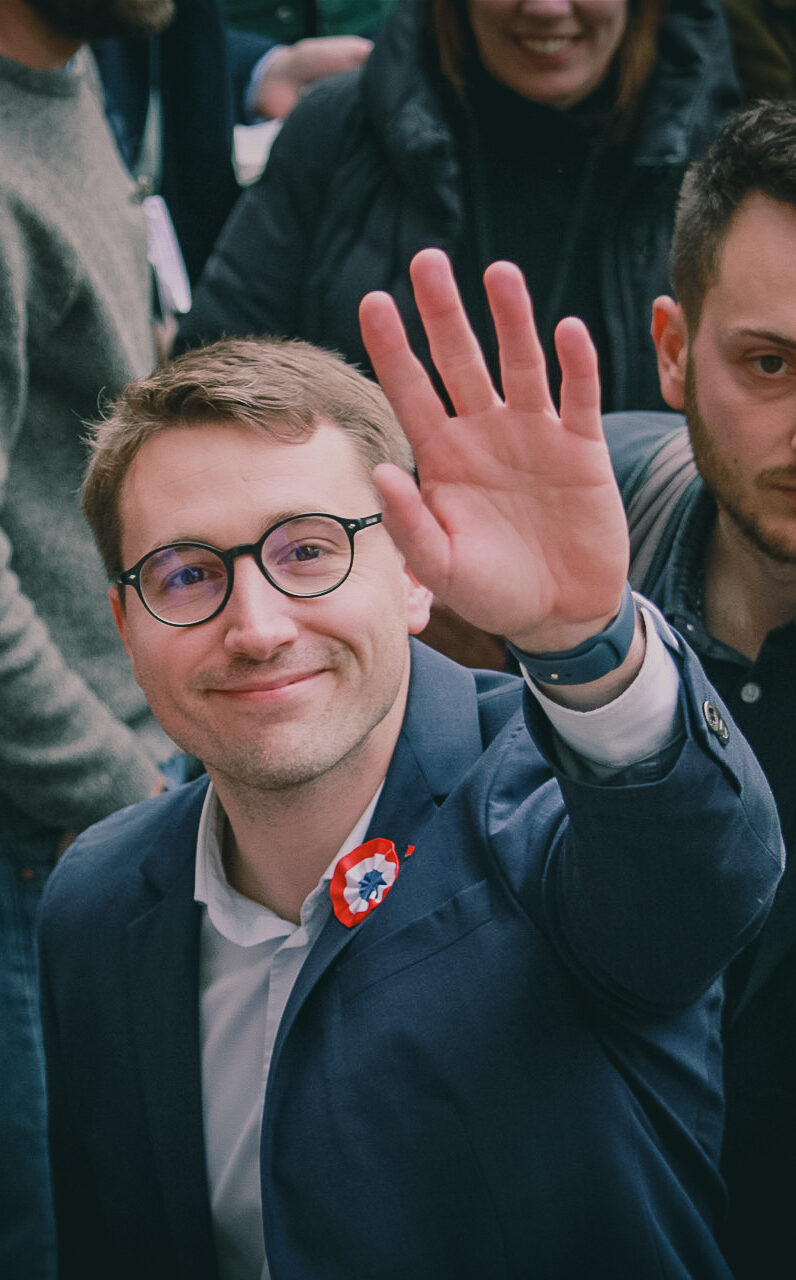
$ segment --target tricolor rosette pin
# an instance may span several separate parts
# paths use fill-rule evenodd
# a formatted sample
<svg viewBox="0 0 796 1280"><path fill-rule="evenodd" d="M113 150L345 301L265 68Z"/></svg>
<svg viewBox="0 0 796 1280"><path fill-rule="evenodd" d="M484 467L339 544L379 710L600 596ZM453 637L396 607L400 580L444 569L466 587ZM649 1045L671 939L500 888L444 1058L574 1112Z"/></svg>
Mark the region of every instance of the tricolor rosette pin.
<svg viewBox="0 0 796 1280"><path fill-rule="evenodd" d="M357 924L381 903L392 887L399 874L400 862L394 843L390 840L380 837L369 840L342 857L335 868L330 885L330 894L335 915L341 923L350 928Z"/></svg>

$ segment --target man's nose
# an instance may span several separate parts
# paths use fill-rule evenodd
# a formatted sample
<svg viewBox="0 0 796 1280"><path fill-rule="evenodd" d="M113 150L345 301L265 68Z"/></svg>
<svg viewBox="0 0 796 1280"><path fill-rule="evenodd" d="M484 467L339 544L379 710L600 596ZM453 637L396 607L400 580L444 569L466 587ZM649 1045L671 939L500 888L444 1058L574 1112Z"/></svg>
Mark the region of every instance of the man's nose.
<svg viewBox="0 0 796 1280"><path fill-rule="evenodd" d="M233 590L221 617L225 626L224 645L229 652L243 655L259 660L266 660L276 649L298 637L298 628L293 616L294 600L276 589L268 581L251 555L244 555L235 560Z"/></svg>

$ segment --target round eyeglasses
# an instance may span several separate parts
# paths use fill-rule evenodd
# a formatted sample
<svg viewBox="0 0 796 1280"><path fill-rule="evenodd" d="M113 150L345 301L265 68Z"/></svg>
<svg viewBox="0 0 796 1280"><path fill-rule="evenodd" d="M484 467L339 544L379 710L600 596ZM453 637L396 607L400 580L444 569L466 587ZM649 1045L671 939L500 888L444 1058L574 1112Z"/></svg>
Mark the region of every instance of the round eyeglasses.
<svg viewBox="0 0 796 1280"><path fill-rule="evenodd" d="M201 542L178 542L153 549L115 580L117 586L133 586L147 611L160 622L177 627L196 625L210 620L223 610L233 590L235 558L251 554L268 582L286 596L301 598L319 597L337 589L347 578L353 565L355 533L382 522L382 514L350 519L322 513L308 513L284 519L268 528L258 541L222 550Z"/></svg>

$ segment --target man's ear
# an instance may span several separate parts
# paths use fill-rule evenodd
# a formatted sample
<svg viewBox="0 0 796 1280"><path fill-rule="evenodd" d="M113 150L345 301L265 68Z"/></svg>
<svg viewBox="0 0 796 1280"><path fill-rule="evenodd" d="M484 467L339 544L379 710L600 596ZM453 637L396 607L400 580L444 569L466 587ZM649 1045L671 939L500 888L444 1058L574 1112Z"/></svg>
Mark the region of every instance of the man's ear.
<svg viewBox="0 0 796 1280"><path fill-rule="evenodd" d="M131 657L130 647L128 642L127 633L127 618L118 587L112 585L108 590L108 595L115 624L128 656Z"/></svg>
<svg viewBox="0 0 796 1280"><path fill-rule="evenodd" d="M688 351L688 335L682 308L673 298L663 295L653 301L651 332L656 349L660 385L663 398L672 409L682 411L684 407L685 385L685 375Z"/></svg>
<svg viewBox="0 0 796 1280"><path fill-rule="evenodd" d="M403 570L407 583L407 625L409 634L418 635L426 628L430 619L430 613L433 596L429 589L422 585L415 576L405 561Z"/></svg>

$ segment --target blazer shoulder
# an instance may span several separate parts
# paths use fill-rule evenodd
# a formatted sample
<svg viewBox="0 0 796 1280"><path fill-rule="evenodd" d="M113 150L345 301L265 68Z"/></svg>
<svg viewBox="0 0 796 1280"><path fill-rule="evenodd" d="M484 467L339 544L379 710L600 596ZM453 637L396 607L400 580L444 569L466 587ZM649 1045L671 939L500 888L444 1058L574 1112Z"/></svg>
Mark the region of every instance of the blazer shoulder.
<svg viewBox="0 0 796 1280"><path fill-rule="evenodd" d="M122 809L84 831L67 850L48 879L41 904L42 929L46 930L53 919L64 920L76 914L83 918L106 912L116 916L125 903L140 902L146 883L141 871L144 860L152 863L155 883L168 880L185 859L194 855L199 821L208 783L207 776L156 797Z"/></svg>

